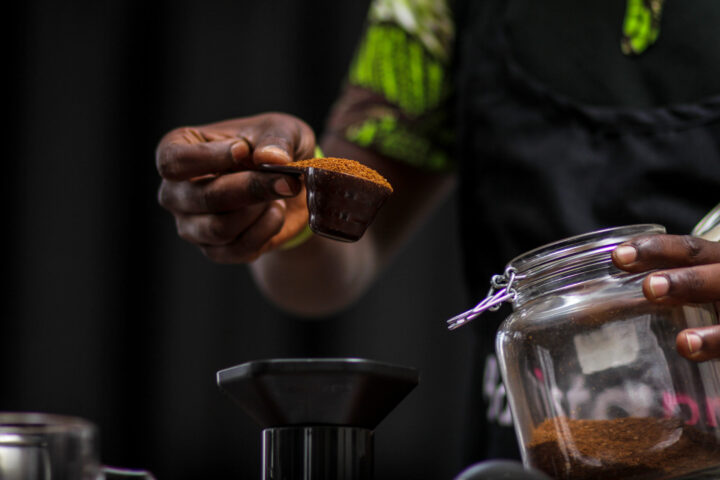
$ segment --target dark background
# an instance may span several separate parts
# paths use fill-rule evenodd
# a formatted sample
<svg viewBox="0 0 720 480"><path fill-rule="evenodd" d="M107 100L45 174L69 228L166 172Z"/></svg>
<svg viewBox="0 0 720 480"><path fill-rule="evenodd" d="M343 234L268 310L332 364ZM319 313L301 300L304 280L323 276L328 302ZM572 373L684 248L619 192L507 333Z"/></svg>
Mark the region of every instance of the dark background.
<svg viewBox="0 0 720 480"><path fill-rule="evenodd" d="M160 480L203 478L259 479L260 429L215 387L215 371L250 360L275 357L360 356L419 368L422 383L376 430L376 478L450 479L459 470L470 331L448 333L443 321L468 306L460 287L453 201L448 202L354 309L323 322L302 322L276 309L261 297L243 266L216 266L176 235L172 218L155 203L159 180L154 165L154 147L163 133L171 128L273 110L289 112L306 120L318 132L339 88L362 26L368 1L235 0L142 2L137 0L57 2L37 0L18 4L8 26L13 39L6 57L9 87L5 92L9 127L2 180L4 279L0 344L0 410L44 411L86 417L101 426L103 460L108 464L151 469Z"/></svg>

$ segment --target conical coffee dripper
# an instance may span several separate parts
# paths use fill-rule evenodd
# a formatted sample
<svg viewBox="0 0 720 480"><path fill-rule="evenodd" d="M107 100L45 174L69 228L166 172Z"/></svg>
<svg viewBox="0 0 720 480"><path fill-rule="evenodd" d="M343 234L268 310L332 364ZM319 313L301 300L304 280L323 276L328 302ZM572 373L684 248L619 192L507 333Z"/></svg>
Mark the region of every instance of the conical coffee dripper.
<svg viewBox="0 0 720 480"><path fill-rule="evenodd" d="M373 430L418 383L418 374L415 369L362 359L280 359L253 361L217 372L217 385L263 428L263 480L371 480L373 473Z"/></svg>

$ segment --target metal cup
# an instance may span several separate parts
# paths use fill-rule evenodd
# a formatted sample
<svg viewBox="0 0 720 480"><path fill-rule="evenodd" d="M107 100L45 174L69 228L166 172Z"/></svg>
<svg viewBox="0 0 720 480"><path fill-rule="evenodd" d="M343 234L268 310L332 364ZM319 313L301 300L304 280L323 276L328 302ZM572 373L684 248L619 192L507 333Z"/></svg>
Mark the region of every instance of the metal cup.
<svg viewBox="0 0 720 480"><path fill-rule="evenodd" d="M152 480L152 474L142 471L120 469L103 466L99 459L98 431L94 424L81 418L40 413L4 412L0 414L0 480L100 480L114 478L130 478Z"/></svg>

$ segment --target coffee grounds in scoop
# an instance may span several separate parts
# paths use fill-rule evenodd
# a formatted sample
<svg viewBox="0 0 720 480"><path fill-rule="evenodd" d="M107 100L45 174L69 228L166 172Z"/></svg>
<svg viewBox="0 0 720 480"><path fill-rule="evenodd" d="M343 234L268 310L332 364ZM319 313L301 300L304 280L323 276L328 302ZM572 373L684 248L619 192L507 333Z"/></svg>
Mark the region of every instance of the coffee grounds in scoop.
<svg viewBox="0 0 720 480"><path fill-rule="evenodd" d="M350 175L368 180L379 185L389 189L392 193L392 187L389 182L376 171L356 161L348 159L329 157L327 158L314 158L290 163L285 165L288 167L303 168L312 167Z"/></svg>

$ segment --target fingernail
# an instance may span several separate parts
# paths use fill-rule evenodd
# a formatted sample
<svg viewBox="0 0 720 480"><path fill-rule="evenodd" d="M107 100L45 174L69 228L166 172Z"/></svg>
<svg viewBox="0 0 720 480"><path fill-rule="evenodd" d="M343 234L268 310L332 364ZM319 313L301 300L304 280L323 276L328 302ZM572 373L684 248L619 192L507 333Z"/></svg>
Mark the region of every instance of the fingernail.
<svg viewBox="0 0 720 480"><path fill-rule="evenodd" d="M650 277L649 284L650 290L654 298L659 298L664 296L668 293L670 285L669 280L665 276L661 275L654 275Z"/></svg>
<svg viewBox="0 0 720 480"><path fill-rule="evenodd" d="M277 156L286 161L290 161L291 159L287 151L277 146L271 145L266 145L257 151L266 154L270 154L274 156Z"/></svg>
<svg viewBox="0 0 720 480"><path fill-rule="evenodd" d="M614 253L616 258L621 264L626 265L633 263L637 258L637 251L635 247L624 245L616 248Z"/></svg>
<svg viewBox="0 0 720 480"><path fill-rule="evenodd" d="M703 341L701 336L695 333L688 332L685 335L688 347L690 353L695 353L701 350L702 348Z"/></svg>
<svg viewBox="0 0 720 480"><path fill-rule="evenodd" d="M274 182L273 187L274 191L279 195L286 197L294 196L294 194L287 180L280 178Z"/></svg>

